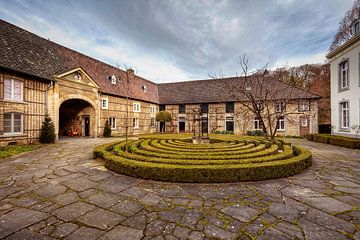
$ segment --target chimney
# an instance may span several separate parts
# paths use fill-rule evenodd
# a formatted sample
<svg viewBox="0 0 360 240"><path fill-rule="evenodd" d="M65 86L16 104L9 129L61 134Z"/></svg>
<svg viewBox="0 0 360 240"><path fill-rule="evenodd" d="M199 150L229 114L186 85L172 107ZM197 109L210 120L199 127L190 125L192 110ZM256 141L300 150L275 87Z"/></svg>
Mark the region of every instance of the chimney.
<svg viewBox="0 0 360 240"><path fill-rule="evenodd" d="M127 80L127 81L131 82L134 77L134 70L130 68L126 70Z"/></svg>

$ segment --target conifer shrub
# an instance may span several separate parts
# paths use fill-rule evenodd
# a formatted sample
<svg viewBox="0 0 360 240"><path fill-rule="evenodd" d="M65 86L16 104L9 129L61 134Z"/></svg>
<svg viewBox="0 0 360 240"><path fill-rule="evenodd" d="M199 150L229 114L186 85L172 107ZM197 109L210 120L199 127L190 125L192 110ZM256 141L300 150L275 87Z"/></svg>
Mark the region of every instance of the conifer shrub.
<svg viewBox="0 0 360 240"><path fill-rule="evenodd" d="M104 128L103 135L105 137L111 137L111 128L108 120L106 120Z"/></svg>
<svg viewBox="0 0 360 240"><path fill-rule="evenodd" d="M56 138L55 131L55 127L52 119L48 116L47 115L42 123L41 132L40 130L40 135L39 139L40 143L54 143Z"/></svg>

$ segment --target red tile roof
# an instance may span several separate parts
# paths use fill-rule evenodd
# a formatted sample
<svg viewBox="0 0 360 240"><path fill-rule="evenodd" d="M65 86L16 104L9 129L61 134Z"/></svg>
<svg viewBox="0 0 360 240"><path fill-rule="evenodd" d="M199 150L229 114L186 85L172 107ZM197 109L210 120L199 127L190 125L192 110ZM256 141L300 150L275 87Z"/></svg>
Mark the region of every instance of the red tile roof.
<svg viewBox="0 0 360 240"><path fill-rule="evenodd" d="M4 21L0 19L0 66L23 72L43 78L53 80L55 75L66 72L75 68L81 67L100 87L100 91L106 93L121 96L126 96L126 72L122 70L100 61L50 41ZM158 93L156 84L143 78L135 75L131 82L130 93L130 97L136 99L151 102L158 103ZM113 85L107 78L112 75L114 75L120 80L119 84ZM145 84L147 88L146 94L141 87Z"/></svg>

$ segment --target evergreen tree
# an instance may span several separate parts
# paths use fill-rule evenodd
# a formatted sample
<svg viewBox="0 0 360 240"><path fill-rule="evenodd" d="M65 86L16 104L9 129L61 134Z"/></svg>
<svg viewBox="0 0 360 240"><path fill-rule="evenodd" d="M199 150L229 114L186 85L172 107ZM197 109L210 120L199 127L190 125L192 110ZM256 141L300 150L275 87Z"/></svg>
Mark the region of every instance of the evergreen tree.
<svg viewBox="0 0 360 240"><path fill-rule="evenodd" d="M106 120L104 128L103 136L106 137L111 137L111 128L108 120Z"/></svg>
<svg viewBox="0 0 360 240"><path fill-rule="evenodd" d="M40 135L40 139L39 139L41 143L54 143L55 141L55 127L52 119L48 116L47 115L42 123L41 131Z"/></svg>

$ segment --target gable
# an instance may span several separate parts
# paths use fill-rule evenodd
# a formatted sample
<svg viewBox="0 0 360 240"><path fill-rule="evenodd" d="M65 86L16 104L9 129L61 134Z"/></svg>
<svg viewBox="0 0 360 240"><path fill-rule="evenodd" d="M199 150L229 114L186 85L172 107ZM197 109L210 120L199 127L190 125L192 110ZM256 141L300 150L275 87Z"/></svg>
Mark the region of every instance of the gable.
<svg viewBox="0 0 360 240"><path fill-rule="evenodd" d="M74 84L79 84L88 86L96 88L99 88L98 84L81 68L76 68L69 71L56 75L55 76L56 79L60 79L65 81L70 82Z"/></svg>

